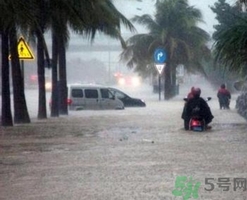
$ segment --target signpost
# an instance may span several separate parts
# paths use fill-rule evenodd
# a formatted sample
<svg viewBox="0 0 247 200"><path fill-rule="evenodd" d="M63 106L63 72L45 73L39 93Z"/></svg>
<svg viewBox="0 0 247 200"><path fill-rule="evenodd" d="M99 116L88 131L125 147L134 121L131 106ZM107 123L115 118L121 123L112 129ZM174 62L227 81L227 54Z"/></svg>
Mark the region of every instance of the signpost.
<svg viewBox="0 0 247 200"><path fill-rule="evenodd" d="M26 42L25 41L23 37L20 37L18 41L18 46L17 44L18 52L18 56L20 61L21 59L21 67L23 82L23 87L24 85L24 60L33 60L35 59L33 54L30 48ZM9 60L11 60L11 55L9 55Z"/></svg>
<svg viewBox="0 0 247 200"><path fill-rule="evenodd" d="M159 100L161 100L161 75L163 70L165 66L165 62L167 58L167 55L164 49L160 48L156 49L154 53L154 57L155 65L159 73Z"/></svg>

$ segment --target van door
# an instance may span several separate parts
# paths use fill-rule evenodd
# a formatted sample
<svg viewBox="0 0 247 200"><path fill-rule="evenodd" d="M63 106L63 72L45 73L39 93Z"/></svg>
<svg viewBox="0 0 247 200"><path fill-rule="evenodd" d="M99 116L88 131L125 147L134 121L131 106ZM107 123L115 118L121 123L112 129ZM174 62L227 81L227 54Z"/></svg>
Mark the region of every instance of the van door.
<svg viewBox="0 0 247 200"><path fill-rule="evenodd" d="M100 98L98 89L84 89L85 97L85 109L96 110L100 109L100 101L99 97Z"/></svg>
<svg viewBox="0 0 247 200"><path fill-rule="evenodd" d="M122 107L123 107L122 102L117 99L115 99L115 96L110 92L108 88L101 88L100 91L101 97L100 102L101 100L101 108L104 109L118 109Z"/></svg>
<svg viewBox="0 0 247 200"><path fill-rule="evenodd" d="M80 110L85 109L85 101L84 97L83 90L82 88L71 88L71 92L70 97L71 103L69 105L69 109L72 110Z"/></svg>

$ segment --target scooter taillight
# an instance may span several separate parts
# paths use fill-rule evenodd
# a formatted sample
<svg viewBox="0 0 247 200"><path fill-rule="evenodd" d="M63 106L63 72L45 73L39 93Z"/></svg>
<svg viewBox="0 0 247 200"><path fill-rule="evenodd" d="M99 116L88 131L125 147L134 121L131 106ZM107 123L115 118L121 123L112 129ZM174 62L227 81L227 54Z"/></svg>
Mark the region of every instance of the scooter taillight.
<svg viewBox="0 0 247 200"><path fill-rule="evenodd" d="M67 99L67 104L70 105L72 104L72 100L71 99Z"/></svg>
<svg viewBox="0 0 247 200"><path fill-rule="evenodd" d="M197 120L193 120L191 123L192 126L200 126L201 124L201 122Z"/></svg>

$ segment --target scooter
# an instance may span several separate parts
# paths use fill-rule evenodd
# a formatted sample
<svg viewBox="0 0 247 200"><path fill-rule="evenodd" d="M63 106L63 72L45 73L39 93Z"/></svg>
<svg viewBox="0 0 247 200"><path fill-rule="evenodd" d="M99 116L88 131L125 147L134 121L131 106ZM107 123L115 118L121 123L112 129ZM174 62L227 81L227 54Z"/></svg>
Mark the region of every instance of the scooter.
<svg viewBox="0 0 247 200"><path fill-rule="evenodd" d="M189 121L190 122L186 122L184 123L188 123L188 130L200 132L207 130L206 123L205 124L205 119L204 119L198 115L200 108L197 106L193 109L193 113L192 116ZM212 99L211 97L207 97L206 101L210 101ZM188 100L187 98L183 98L185 99L183 100L187 102Z"/></svg>

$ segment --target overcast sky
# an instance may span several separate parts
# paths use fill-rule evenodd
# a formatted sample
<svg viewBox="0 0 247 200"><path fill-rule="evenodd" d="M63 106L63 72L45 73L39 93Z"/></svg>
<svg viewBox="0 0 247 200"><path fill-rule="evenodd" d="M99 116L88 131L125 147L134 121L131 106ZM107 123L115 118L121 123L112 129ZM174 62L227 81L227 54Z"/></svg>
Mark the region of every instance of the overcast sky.
<svg viewBox="0 0 247 200"><path fill-rule="evenodd" d="M142 0L142 2L138 1L132 1L134 0L129 1L123 0L116 0L114 1L116 6L127 18L131 18L135 15L149 14L153 14L154 12L154 0ZM200 24L200 27L211 34L214 30L212 26L218 23L215 19L215 15L211 10L209 6L213 6L215 2L219 1L217 0L188 0L190 6L194 6L196 8L200 9L203 15L203 19L206 23ZM230 5L234 4L237 0L227 0L227 1ZM138 30L143 30L138 27L137 26Z"/></svg>
<svg viewBox="0 0 247 200"><path fill-rule="evenodd" d="M203 29L210 33L214 32L213 25L217 24L217 22L215 18L215 15L212 11L209 6L214 6L214 3L219 1L215 0L189 0L189 5L194 6L199 9L200 9L203 15L203 20L204 18L205 23L200 25ZM227 2L231 5L235 3L237 1L235 0L229 0L225 1Z"/></svg>

